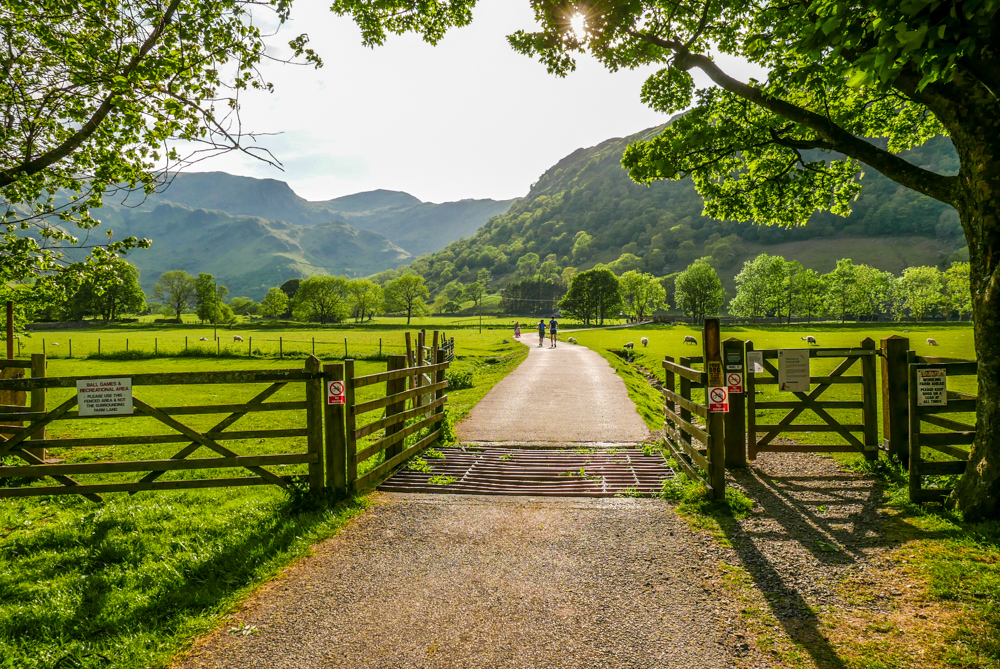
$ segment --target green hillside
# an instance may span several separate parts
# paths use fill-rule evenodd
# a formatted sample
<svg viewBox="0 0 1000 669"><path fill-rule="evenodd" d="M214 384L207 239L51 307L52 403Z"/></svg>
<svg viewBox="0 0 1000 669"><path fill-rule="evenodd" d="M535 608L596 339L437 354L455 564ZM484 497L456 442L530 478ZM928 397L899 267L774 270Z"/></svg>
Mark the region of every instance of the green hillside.
<svg viewBox="0 0 1000 669"><path fill-rule="evenodd" d="M378 233L356 229L342 221L327 221L304 225L247 216L235 216L219 211L195 209L173 204L161 204L152 211L131 213L112 226L117 236L134 235L154 239L151 249L131 252L127 258L141 269L141 285L148 290L164 271L179 269L192 273L207 272L214 274L234 294L260 299L270 288L290 279L319 274L340 274L348 276L365 276L407 262L412 256Z"/></svg>
<svg viewBox="0 0 1000 669"><path fill-rule="evenodd" d="M132 195L123 202L110 199L103 210L115 220L126 219L131 211L155 212L162 203L172 203L194 209L216 210L235 216L250 216L302 225L311 225L334 220L346 220L354 228L380 233L413 256L439 250L449 243L474 234L489 218L507 212L512 201L470 200L437 204L423 202L410 194L398 191L378 190L354 194L330 200L313 202L300 197L283 181L237 176L221 172L177 173L163 190L144 198Z"/></svg>
<svg viewBox="0 0 1000 669"><path fill-rule="evenodd" d="M703 203L690 180L658 182L649 187L634 184L620 165L621 153L630 142L655 136L662 126L625 138L611 139L588 149L578 149L544 173L525 198L515 202L508 213L493 218L472 237L449 244L444 250L417 259L411 266L437 288L456 278L468 282L484 267L503 285L516 271L518 258L536 252L542 259L552 254L561 267L589 268L598 262L611 262L624 253L633 253L641 258L641 268L660 276L681 270L697 257L710 256L727 284L744 260L763 251L801 260L804 265L824 272L833 269L838 258L848 257L898 272L905 264L942 262L964 244L957 214L952 208L903 188L874 172L863 175L865 188L848 219L823 213L814 215L808 225L792 229L766 227L712 219L701 215ZM908 160L942 171L957 171L957 157L948 138L938 138L904 155ZM576 244L581 232L593 238L588 248Z"/></svg>

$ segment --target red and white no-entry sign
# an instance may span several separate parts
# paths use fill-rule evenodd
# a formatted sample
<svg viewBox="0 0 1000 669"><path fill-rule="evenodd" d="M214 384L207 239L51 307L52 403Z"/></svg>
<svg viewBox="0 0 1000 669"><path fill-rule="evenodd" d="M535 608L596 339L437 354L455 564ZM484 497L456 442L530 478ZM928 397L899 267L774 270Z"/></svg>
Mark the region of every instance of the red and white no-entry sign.
<svg viewBox="0 0 1000 669"><path fill-rule="evenodd" d="M729 393L743 393L743 378L741 373L727 373L727 385Z"/></svg>
<svg viewBox="0 0 1000 669"><path fill-rule="evenodd" d="M712 387L708 389L708 396L709 410L712 412L729 412L729 393L727 388L723 387Z"/></svg>
<svg viewBox="0 0 1000 669"><path fill-rule="evenodd" d="M327 401L328 405L336 405L345 404L345 386L343 381L330 381L327 386Z"/></svg>

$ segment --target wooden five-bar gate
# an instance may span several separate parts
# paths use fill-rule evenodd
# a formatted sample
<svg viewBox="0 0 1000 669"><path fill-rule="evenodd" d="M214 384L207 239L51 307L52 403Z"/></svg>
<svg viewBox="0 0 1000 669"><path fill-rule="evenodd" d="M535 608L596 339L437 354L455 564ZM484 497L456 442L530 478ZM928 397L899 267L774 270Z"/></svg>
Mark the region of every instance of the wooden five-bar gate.
<svg viewBox="0 0 1000 669"><path fill-rule="evenodd" d="M44 356L36 356L30 361L0 360L4 376L13 376L8 370L33 369L31 376L0 379L0 480L0 498L69 494L78 494L99 502L104 493L263 485L320 493L325 488L341 494L371 487L410 457L440 438L446 398L448 352L441 346L425 346L422 332L412 365L405 356L389 356L386 372L356 376L354 360L324 366L312 355L301 369L133 374L127 377L130 411L93 416L78 410L78 382L97 384L119 382L122 376L46 377ZM195 390L205 386L219 387L224 397L252 393L250 399L200 405L168 406L150 399L154 388ZM134 446L130 453L152 452L152 457L115 461L66 462L45 457L45 449L96 448ZM88 430L70 425L59 438L45 434L52 424L82 421L118 421L108 436L84 436ZM251 416L279 411L281 427L245 426ZM356 402L356 390L385 382L385 396ZM46 393L52 391L67 396L53 408L45 409ZM358 477L358 465L384 452L384 458ZM359 417L381 410L381 415L359 426ZM184 444L165 456L163 444ZM296 466L295 474L277 470Z"/></svg>
<svg viewBox="0 0 1000 669"><path fill-rule="evenodd" d="M787 398L757 400L757 387L779 386L779 371L773 362L780 356L777 349L755 350L751 341L746 343L747 359L758 358L763 369L760 373L748 365L746 372L747 455L750 460L756 460L758 452L859 452L869 459L877 458L878 444L876 358L876 344L871 338L865 338L857 348L826 348L818 347L799 350L808 356L808 361L839 361L834 369L822 375L813 376L810 371L808 381L809 391L792 391ZM842 439L842 443L808 444L778 439L783 435L820 432L835 433ZM820 399L823 394L835 386L843 390L846 384L858 396L851 399ZM788 410L776 423L764 424L757 423L757 410ZM829 412L852 410L858 418L853 422L847 422ZM819 422L802 422L801 418L808 416L809 411Z"/></svg>

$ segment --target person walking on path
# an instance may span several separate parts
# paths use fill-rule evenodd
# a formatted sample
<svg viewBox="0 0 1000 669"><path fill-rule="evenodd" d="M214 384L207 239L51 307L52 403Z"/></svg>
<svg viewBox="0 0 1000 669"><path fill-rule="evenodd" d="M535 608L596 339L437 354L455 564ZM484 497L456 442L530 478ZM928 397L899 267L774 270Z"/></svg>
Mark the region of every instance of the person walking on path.
<svg viewBox="0 0 1000 669"><path fill-rule="evenodd" d="M555 348L557 345L557 328L558 324L554 315L549 323L550 341L550 348Z"/></svg>
<svg viewBox="0 0 1000 669"><path fill-rule="evenodd" d="M515 322L514 329L514 336L516 339L520 339L521 333L520 328L519 321Z"/></svg>
<svg viewBox="0 0 1000 669"><path fill-rule="evenodd" d="M537 326L539 337L539 342L538 346L541 347L543 346L545 337L546 325L543 318L541 319Z"/></svg>

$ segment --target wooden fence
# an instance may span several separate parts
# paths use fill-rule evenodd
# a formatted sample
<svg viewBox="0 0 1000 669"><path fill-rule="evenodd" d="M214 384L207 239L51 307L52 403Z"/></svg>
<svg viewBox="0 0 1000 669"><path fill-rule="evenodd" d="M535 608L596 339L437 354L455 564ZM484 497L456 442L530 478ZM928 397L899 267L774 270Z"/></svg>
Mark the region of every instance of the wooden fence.
<svg viewBox="0 0 1000 669"><path fill-rule="evenodd" d="M941 414L971 414L975 417L977 396L946 389L947 378L977 375L976 361L916 356L911 350L908 357L909 481L909 497L912 502L943 501L952 491L952 487L924 487L924 476L960 475L966 471L970 453L964 448L973 445L977 426ZM939 456L932 460L924 457L924 449L934 450ZM931 432L925 431L924 423L944 430Z"/></svg>
<svg viewBox="0 0 1000 669"><path fill-rule="evenodd" d="M0 455L19 456L28 465L0 467L0 477L50 478L62 485L0 487L0 498L64 494L80 494L99 502L101 493L261 485L275 485L287 488L306 482L310 490L318 492L323 486L322 379L319 360L310 356L303 369L139 374L128 377L133 412L113 415L89 416L78 410L78 391L52 410L7 412L6 419L28 422L27 426L11 430L0 444ZM133 390L153 386L196 386L211 384L244 387L251 384L269 384L247 402L194 406L155 406L136 395ZM106 462L66 463L42 460L27 447L62 448L170 444L188 442L169 458ZM58 421L87 420L122 421L145 416L172 430L165 434L135 434L123 429L121 435L93 437L39 438L47 426ZM0 390L34 392L57 388L76 388L79 381L99 382L121 379L116 377L33 377L0 382ZM284 439L304 436L305 446L297 452L244 455L222 445L223 441ZM229 429L242 418L255 412L305 411L294 428L235 430ZM161 479L167 471L234 469L248 469L254 477ZM138 481L81 483L72 476L145 472ZM176 416L212 415L225 413L225 417L207 429L196 429L186 424ZM267 402L270 397L290 384L303 384L305 400ZM274 474L266 466L308 464L308 476ZM188 457L203 448L215 453L218 457Z"/></svg>
<svg viewBox="0 0 1000 669"><path fill-rule="evenodd" d="M866 337L857 348L817 348L801 349L811 362L815 359L843 359L832 371L823 376L809 376L810 391L791 392L792 399L757 401L756 396L757 386L779 385L779 369L771 362L779 357L779 350L755 350L751 341L746 344L747 365L745 386L747 423L747 452L750 460L755 460L759 452L860 452L868 459L876 459L878 447L878 419L876 385L876 346L874 340ZM780 444L772 442L784 433L835 432L844 440L839 444ZM832 387L840 384L853 384L859 388L861 397L851 400L824 400L819 397ZM779 409L788 411L776 424L757 424L756 410ZM845 423L831 415L828 410L859 410L858 423ZM748 363L754 351L762 357L763 375L758 377ZM807 409L819 418L823 423L795 423ZM849 376L845 374L859 364L861 373Z"/></svg>

